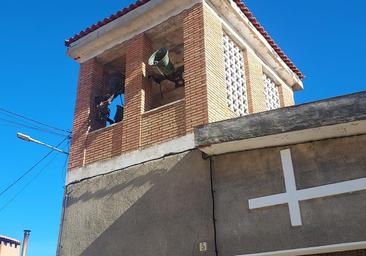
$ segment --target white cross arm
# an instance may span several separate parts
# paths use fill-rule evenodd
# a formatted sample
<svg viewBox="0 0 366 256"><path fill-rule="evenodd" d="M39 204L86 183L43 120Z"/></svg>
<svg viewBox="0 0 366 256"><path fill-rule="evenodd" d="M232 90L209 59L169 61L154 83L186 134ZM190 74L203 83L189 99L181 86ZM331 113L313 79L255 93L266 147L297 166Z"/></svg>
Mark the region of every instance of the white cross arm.
<svg viewBox="0 0 366 256"><path fill-rule="evenodd" d="M326 197L366 190L366 178L363 178L347 181L305 189L297 190L291 154L290 148L285 150L281 151L281 158L285 182L286 192L278 194L248 200L249 205L249 209L255 209L279 205L288 204L290 214L291 224L294 226L298 226L302 225L301 215L299 202L302 201Z"/></svg>
<svg viewBox="0 0 366 256"><path fill-rule="evenodd" d="M348 181L317 187L307 189L299 190L295 192L295 197L300 201L310 200L313 199L327 197L336 195L361 191L366 189L366 178L359 179ZM287 193L282 193L280 194L272 195L249 200L249 209L255 209L272 206L287 204L289 199Z"/></svg>

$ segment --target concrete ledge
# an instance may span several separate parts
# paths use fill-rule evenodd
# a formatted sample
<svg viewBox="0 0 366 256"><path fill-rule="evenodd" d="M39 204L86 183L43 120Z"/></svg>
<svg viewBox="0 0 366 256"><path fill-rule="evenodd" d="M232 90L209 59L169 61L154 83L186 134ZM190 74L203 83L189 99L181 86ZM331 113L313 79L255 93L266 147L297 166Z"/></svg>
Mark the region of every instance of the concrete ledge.
<svg viewBox="0 0 366 256"><path fill-rule="evenodd" d="M353 94L324 100L311 103L264 112L243 117L210 124L198 127L195 131L195 142L196 146L209 155L213 155L244 150L289 144L338 137L357 135L366 133L366 92L362 92Z"/></svg>
<svg viewBox="0 0 366 256"><path fill-rule="evenodd" d="M108 160L102 161L97 162L80 168L76 168L69 170L67 174L66 185L109 173L126 168L149 161L158 159L168 155L176 154L184 152L195 148L193 134L188 134L184 136L170 141L159 144L154 145L143 149L130 152L121 155Z"/></svg>

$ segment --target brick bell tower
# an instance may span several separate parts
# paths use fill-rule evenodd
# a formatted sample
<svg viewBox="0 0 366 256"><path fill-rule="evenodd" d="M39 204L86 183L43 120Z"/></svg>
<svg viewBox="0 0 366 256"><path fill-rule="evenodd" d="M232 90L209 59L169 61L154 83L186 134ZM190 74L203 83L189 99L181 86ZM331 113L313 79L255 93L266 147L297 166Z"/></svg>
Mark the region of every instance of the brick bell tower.
<svg viewBox="0 0 366 256"><path fill-rule="evenodd" d="M80 70L73 128L73 135L69 165L69 172L102 161L133 152L179 138L190 135L196 126L295 104L294 103L293 91L302 89L302 74L274 42L241 1L224 1L220 0L204 1L195 0L169 1L139 1L81 32L67 41L68 55L80 63ZM158 67L148 65L150 55L162 48L168 49L167 55L175 71L171 80L163 76ZM177 85L174 81L179 70L184 83Z"/></svg>
<svg viewBox="0 0 366 256"><path fill-rule="evenodd" d="M213 208L213 187L210 172L210 160L204 158L195 138L199 126L293 105L294 101L294 91L302 89L303 75L271 38L243 3L238 0L141 0L88 28L66 41L69 56L80 64L80 69L71 145L58 250L59 256L96 255L160 256L165 255L214 255L216 248Z"/></svg>

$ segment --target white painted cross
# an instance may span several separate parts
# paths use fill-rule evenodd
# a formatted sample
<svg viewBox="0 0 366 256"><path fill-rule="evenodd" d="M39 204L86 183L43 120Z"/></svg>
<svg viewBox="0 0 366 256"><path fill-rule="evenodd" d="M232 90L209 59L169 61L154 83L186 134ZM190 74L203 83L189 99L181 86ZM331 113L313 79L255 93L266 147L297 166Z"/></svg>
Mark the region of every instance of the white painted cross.
<svg viewBox="0 0 366 256"><path fill-rule="evenodd" d="M301 214L299 202L313 199L332 196L364 190L366 190L366 178L357 179L328 185L299 190L297 190L296 185L294 172L290 149L287 149L280 152L281 154L282 165L284 174L286 192L284 193L267 196L249 200L249 209L255 209L285 204L288 204L292 226L301 226L302 224Z"/></svg>

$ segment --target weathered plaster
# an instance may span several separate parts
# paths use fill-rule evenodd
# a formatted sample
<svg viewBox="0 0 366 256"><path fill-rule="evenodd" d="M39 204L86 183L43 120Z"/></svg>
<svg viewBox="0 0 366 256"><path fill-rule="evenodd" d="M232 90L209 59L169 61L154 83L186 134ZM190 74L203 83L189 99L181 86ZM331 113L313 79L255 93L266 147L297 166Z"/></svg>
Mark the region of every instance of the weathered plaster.
<svg viewBox="0 0 366 256"><path fill-rule="evenodd" d="M311 142L283 147L276 147L232 153L213 157L212 161L216 211L218 247L221 255L244 255L249 254L268 255L272 252L297 249L366 241L366 199L366 190L310 200L300 202L302 225L294 228L291 224L288 205L279 205L271 207L249 210L249 199L282 193L286 191L281 162L280 151L288 148L291 149L297 190L300 190L364 178L366 177L365 147L366 135L356 136ZM366 247L364 242L362 248Z"/></svg>
<svg viewBox="0 0 366 256"><path fill-rule="evenodd" d="M163 157L167 155L179 153L196 148L195 147L194 142L194 138L193 134L189 134L182 137L163 143L151 146L138 150L126 153L108 160L104 161L100 161L80 168L76 168L68 171L66 185L75 182L97 176L105 174L131 166Z"/></svg>
<svg viewBox="0 0 366 256"><path fill-rule="evenodd" d="M212 206L209 167L209 160L203 160L201 152L194 150L127 168L119 171L72 184L67 187L67 200L59 252L60 256L126 255L131 256L140 256L203 255L213 255L214 242L213 244ZM199 242L207 242L209 251L201 255L199 248Z"/></svg>
<svg viewBox="0 0 366 256"><path fill-rule="evenodd" d="M354 94L311 103L274 110L251 115L221 122L214 123L199 127L195 130L195 136L196 146L209 155L213 155L244 150L267 147L312 141L331 138L364 134L366 133L366 92Z"/></svg>

